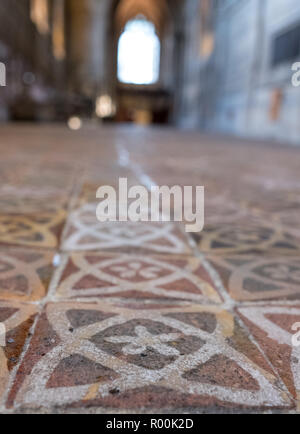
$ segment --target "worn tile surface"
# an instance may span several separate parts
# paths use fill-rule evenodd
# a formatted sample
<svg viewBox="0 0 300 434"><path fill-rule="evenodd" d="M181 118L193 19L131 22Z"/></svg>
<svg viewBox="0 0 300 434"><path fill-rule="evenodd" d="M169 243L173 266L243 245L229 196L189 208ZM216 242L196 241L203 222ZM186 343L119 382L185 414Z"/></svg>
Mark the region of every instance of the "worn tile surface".
<svg viewBox="0 0 300 434"><path fill-rule="evenodd" d="M146 256L122 254L112 254L85 252L87 253L74 253L63 257L62 265L57 272L56 280L58 281L56 297L61 298L98 300L109 299L113 302L122 301L129 303L151 307L155 303L178 303L182 302L195 303L220 303L222 300L201 260L193 257L172 255L158 256Z"/></svg>
<svg viewBox="0 0 300 434"><path fill-rule="evenodd" d="M62 249L66 251L109 250L140 252L149 252L169 254L185 254L191 252L187 239L180 230L177 225L173 223L131 222L116 222L112 225L111 222L101 223L96 219L96 205L87 203L70 214L67 229L62 244Z"/></svg>
<svg viewBox="0 0 300 434"><path fill-rule="evenodd" d="M225 287L228 291L233 299L240 301L279 300L300 300L300 256L293 257L274 255L275 256L257 255L231 255L219 256L209 256L208 258L212 265L218 272L221 277Z"/></svg>
<svg viewBox="0 0 300 434"><path fill-rule="evenodd" d="M34 250L28 250L17 248L10 248L6 249L0 249L0 299L13 299L23 301L35 301L43 298L47 293L51 277L54 269L52 264L53 258L53 253Z"/></svg>
<svg viewBox="0 0 300 434"><path fill-rule="evenodd" d="M59 190L56 188L36 186L22 186L5 184L0 186L0 214L25 215L44 212L55 212L61 208L65 208L68 201L68 196L64 190Z"/></svg>
<svg viewBox="0 0 300 434"><path fill-rule="evenodd" d="M29 331L33 324L36 313L36 308L33 306L21 304L11 301L10 302L0 301L0 323L2 326L0 333L3 329L3 324L7 333L1 334L0 339L0 406L2 402L3 396L6 391L7 386L12 370L18 362L23 350L25 342L29 335Z"/></svg>
<svg viewBox="0 0 300 434"><path fill-rule="evenodd" d="M123 409L152 408L178 408L216 405L220 407L289 407L290 403L286 394L276 386L276 378L261 354L242 331L232 315L217 308L200 306L158 311L118 309L104 303L100 305L93 304L61 303L47 306L37 325L35 334L15 380L8 402L33 408L59 405L68 406L88 406L93 405Z"/></svg>
<svg viewBox="0 0 300 434"><path fill-rule="evenodd" d="M66 215L65 211L61 210L54 213L42 213L30 215L0 215L0 244L24 246L42 248L57 248L65 220Z"/></svg>
<svg viewBox="0 0 300 434"><path fill-rule="evenodd" d="M299 354L300 328L300 165L299 150L253 143L171 130L99 127L85 124L81 131L69 131L63 126L2 126L0 143L0 412L59 412L186 412L300 412ZM127 178L129 187L134 185L201 186L205 186L205 226L202 234L185 233L184 223L100 223L96 220L97 189L105 184L118 190L119 178ZM6 334L1 333L5 324Z"/></svg>
<svg viewBox="0 0 300 434"><path fill-rule="evenodd" d="M241 203L235 202L228 192L226 195L225 193L222 195L216 195L218 194L210 195L206 194L205 201L205 226L210 225L225 225L234 221L240 220L249 217L250 211Z"/></svg>
<svg viewBox="0 0 300 434"><path fill-rule="evenodd" d="M253 220L247 221L234 220L230 223L214 225L207 225L202 233L193 235L197 243L200 250L204 252L210 252L216 254L230 254L234 253L241 254L270 254L293 255L300 255L300 240L286 230L274 223L260 220L257 221Z"/></svg>
<svg viewBox="0 0 300 434"><path fill-rule="evenodd" d="M250 330L261 347L277 371L292 395L298 402L298 407L300 410L300 314L300 306L286 306L282 305L276 306L259 306L243 307L239 309L241 317Z"/></svg>

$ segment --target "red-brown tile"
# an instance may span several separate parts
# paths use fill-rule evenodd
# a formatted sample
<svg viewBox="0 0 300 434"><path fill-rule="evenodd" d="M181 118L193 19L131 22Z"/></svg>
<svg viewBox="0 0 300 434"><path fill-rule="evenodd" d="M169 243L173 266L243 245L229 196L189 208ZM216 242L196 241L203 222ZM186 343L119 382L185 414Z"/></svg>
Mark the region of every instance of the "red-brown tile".
<svg viewBox="0 0 300 434"><path fill-rule="evenodd" d="M0 404L4 394L6 391L12 370L17 364L24 349L25 340L29 337L29 331L33 324L37 310L35 306L22 304L11 301L10 302L0 301L0 381Z"/></svg>
<svg viewBox="0 0 300 434"><path fill-rule="evenodd" d="M106 304L59 303L47 305L36 327L36 331L26 355L19 369L8 399L8 406L36 409L57 407L98 407L123 410L146 409L152 410L194 408L252 408L263 409L290 408L291 404L285 392L277 387L274 374L262 355L232 315L215 307L192 306L183 308L153 311L120 309Z"/></svg>
<svg viewBox="0 0 300 434"><path fill-rule="evenodd" d="M148 307L159 304L171 304L180 305L184 303L218 303L222 301L209 275L203 266L202 260L185 255L179 256L175 255L155 256L146 255L143 259L140 255L97 253L89 253L75 253L68 255L64 255L62 263L56 273L55 280L58 282L56 296L60 298L90 300L100 301L104 299L117 303L129 303L133 305Z"/></svg>
<svg viewBox="0 0 300 434"><path fill-rule="evenodd" d="M278 255L271 256L265 255L234 255L216 256L207 256L210 263L219 274L225 287L232 298L238 301L280 300L296 300L300 299L299 284L300 286L300 256L295 257Z"/></svg>

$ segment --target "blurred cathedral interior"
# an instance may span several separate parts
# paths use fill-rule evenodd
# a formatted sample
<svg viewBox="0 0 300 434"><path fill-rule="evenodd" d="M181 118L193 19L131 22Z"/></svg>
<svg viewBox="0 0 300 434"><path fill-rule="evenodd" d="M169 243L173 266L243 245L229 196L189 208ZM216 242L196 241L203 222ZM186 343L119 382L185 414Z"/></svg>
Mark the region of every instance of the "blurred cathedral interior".
<svg viewBox="0 0 300 434"><path fill-rule="evenodd" d="M300 413L300 0L0 0L0 414L35 413L126 413L126 421L131 412L152 414L255 413ZM185 229L200 217L201 223L193 233Z"/></svg>
<svg viewBox="0 0 300 434"><path fill-rule="evenodd" d="M71 128L79 127L84 120L104 122L127 122L145 125L154 124L166 124L249 137L298 143L300 131L300 91L291 84L291 65L300 58L300 6L297 0L0 0L0 62L6 67L6 87L0 87L0 121L68 122Z"/></svg>

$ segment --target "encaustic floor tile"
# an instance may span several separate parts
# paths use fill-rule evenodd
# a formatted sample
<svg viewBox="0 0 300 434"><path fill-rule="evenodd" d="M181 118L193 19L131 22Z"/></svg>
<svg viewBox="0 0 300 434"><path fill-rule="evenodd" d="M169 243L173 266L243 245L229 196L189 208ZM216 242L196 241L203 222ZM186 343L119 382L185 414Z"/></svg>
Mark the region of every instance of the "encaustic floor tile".
<svg viewBox="0 0 300 434"><path fill-rule="evenodd" d="M292 395L297 401L300 410L300 338L299 334L300 326L300 306L267 306L246 306L239 309L239 314L277 371Z"/></svg>
<svg viewBox="0 0 300 434"><path fill-rule="evenodd" d="M300 256L288 256L276 255L272 256L260 255L229 255L221 256L216 255L214 256L208 256L208 260L218 272L222 280L225 287L232 298L238 301L282 300L300 300L300 295L299 289L300 283Z"/></svg>
<svg viewBox="0 0 300 434"><path fill-rule="evenodd" d="M244 221L237 221L230 223L214 225L207 225L201 233L193 235L200 251L215 254L267 254L296 255L300 255L300 240L290 233L286 231L275 223L252 219Z"/></svg>
<svg viewBox="0 0 300 434"><path fill-rule="evenodd" d="M193 306L153 311L124 309L105 304L58 303L47 305L37 324L35 333L12 386L7 403L8 407L37 409L54 407L58 408L93 407L133 410L138 409L159 409L208 408L256 408L261 409L290 408L291 404L284 389L277 385L277 378L259 350L249 339L233 315L213 306Z"/></svg>
<svg viewBox="0 0 300 434"><path fill-rule="evenodd" d="M176 224L168 222L160 223L144 222L116 222L112 224L111 222L101 223L96 218L96 204L86 204L70 214L62 245L63 251L75 251L102 250L134 252L170 254L186 254L191 252L187 239Z"/></svg>
<svg viewBox="0 0 300 434"><path fill-rule="evenodd" d="M54 268L52 264L54 253L50 252L30 250L26 250L18 248L8 248L4 249L0 249L0 299L12 299L22 301L36 301L41 299L47 294L48 288Z"/></svg>
<svg viewBox="0 0 300 434"><path fill-rule="evenodd" d="M18 362L23 350L25 342L28 337L30 328L33 324L36 313L36 307L10 301L0 301L0 381L0 404L6 391L12 370Z"/></svg>
<svg viewBox="0 0 300 434"><path fill-rule="evenodd" d="M66 212L62 209L54 213L43 213L25 216L13 215L0 215L0 244L9 245L16 245L41 248L57 248L66 217Z"/></svg>
<svg viewBox="0 0 300 434"><path fill-rule="evenodd" d="M129 304L138 308L139 305L150 308L163 303L169 304L192 303L219 303L223 301L200 259L184 255L180 256L174 255L154 256L148 255L144 257L137 255L86 252L64 255L61 265L57 271L55 279L58 283L56 294L57 298L73 299L106 300L110 299L114 303L121 302Z"/></svg>

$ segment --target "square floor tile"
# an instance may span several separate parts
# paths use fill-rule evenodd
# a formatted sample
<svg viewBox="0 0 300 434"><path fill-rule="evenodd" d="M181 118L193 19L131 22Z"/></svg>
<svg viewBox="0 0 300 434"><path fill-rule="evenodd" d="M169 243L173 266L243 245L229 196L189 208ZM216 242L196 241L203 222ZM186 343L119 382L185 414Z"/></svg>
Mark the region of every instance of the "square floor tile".
<svg viewBox="0 0 300 434"><path fill-rule="evenodd" d="M202 260L184 255L147 256L122 254L96 253L74 253L63 257L61 265L57 271L55 279L58 283L56 296L60 298L97 300L108 299L114 302L132 303L132 306L154 307L163 303L174 303L181 304L185 302L194 303L218 303L223 302L209 275L203 266Z"/></svg>
<svg viewBox="0 0 300 434"><path fill-rule="evenodd" d="M25 216L13 215L0 215L0 244L24 246L42 248L57 248L63 227L65 222L66 214L65 210L61 210L54 213L43 213Z"/></svg>
<svg viewBox="0 0 300 434"><path fill-rule="evenodd" d="M29 305L22 304L14 302L10 302L0 301L0 402L2 401L2 397L6 390L12 369L16 366L23 351L25 342L28 337L29 332L34 320L36 312L36 307Z"/></svg>
<svg viewBox="0 0 300 434"><path fill-rule="evenodd" d="M76 251L103 250L146 253L147 252L166 254L187 254L191 252L187 237L181 231L177 225L173 223L131 222L112 222L100 223L96 217L96 204L86 204L70 214L62 245L63 251Z"/></svg>
<svg viewBox="0 0 300 434"><path fill-rule="evenodd" d="M276 370L294 398L298 400L298 405L300 410L300 310L300 306L276 306L261 306L241 307L238 311L242 319L249 329Z"/></svg>
<svg viewBox="0 0 300 434"><path fill-rule="evenodd" d="M45 407L99 407L131 410L138 409L175 409L207 407L233 408L289 408L291 404L284 390L279 388L272 370L258 349L249 339L232 314L211 306L192 306L184 308L152 311L123 309L104 304L57 303L48 305L40 318L30 345L17 374L6 405L33 409Z"/></svg>
<svg viewBox="0 0 300 434"><path fill-rule="evenodd" d="M232 255L218 256L216 255L207 257L213 267L219 274L227 291L233 299L240 301L279 300L300 300L300 255L295 257L278 255L271 256L265 255Z"/></svg>
<svg viewBox="0 0 300 434"><path fill-rule="evenodd" d="M236 253L239 254L267 254L300 255L300 240L280 227L275 223L258 220L252 219L244 221L236 221L231 223L227 223L215 225L207 225L201 233L192 235L197 243L200 251L223 255Z"/></svg>
<svg viewBox="0 0 300 434"><path fill-rule="evenodd" d="M18 248L7 248L5 249L0 249L0 299L12 299L22 301L34 301L42 299L47 293L48 288L54 269L52 263L54 254L51 252L47 252L31 250L26 250Z"/></svg>

